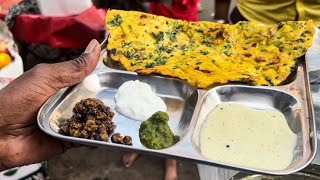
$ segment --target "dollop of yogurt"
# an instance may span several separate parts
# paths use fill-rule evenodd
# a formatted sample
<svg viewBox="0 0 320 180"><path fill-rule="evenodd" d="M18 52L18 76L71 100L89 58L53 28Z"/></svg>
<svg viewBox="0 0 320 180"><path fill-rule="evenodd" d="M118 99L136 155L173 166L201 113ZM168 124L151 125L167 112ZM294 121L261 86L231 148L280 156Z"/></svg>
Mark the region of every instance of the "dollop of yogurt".
<svg viewBox="0 0 320 180"><path fill-rule="evenodd" d="M163 100L154 93L151 88L147 83L140 82L138 79L134 81L128 81L124 83L120 86L116 95L115 96L115 101L116 105L115 110L127 117L131 118L131 119L143 121L146 120L158 111L167 112L167 107Z"/></svg>

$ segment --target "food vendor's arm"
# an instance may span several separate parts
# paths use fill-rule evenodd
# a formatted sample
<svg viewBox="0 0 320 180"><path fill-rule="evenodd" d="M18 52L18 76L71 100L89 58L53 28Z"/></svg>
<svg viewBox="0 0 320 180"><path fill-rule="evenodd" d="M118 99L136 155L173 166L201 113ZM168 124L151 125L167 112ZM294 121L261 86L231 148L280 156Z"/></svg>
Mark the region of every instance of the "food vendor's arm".
<svg viewBox="0 0 320 180"><path fill-rule="evenodd" d="M8 168L30 164L46 160L53 156L64 152L73 146L73 144L52 138L44 133L38 128L36 118L38 110L48 98L62 88L70 86L81 81L94 70L98 61L100 53L100 47L98 41L91 41L86 50L81 56L73 60L54 64L41 64L26 72L0 91L0 171Z"/></svg>

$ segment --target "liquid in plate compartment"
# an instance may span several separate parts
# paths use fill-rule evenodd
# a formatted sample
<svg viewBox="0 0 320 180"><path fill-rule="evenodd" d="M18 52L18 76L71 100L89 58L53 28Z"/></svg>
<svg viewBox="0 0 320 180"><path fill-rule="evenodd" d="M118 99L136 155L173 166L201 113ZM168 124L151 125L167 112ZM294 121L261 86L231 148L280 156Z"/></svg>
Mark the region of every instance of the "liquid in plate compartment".
<svg viewBox="0 0 320 180"><path fill-rule="evenodd" d="M167 112L170 118L168 122L170 127L175 135L182 137L185 135L189 127L192 116L197 102L198 96L197 90L181 81L157 77L144 77L131 74L115 72L107 72L90 75L82 82L71 89L61 101L59 105L54 109L50 118L50 127L57 133L63 120L72 116L72 109L76 103L83 99L90 97L98 98L115 113L113 120L116 126L114 132L119 132L123 135L127 135L132 137L133 148L146 148L140 143L139 134L140 121L130 119L122 115L114 110L115 106L114 97L117 92L117 89L125 82L131 80L137 80L149 84L155 93L164 100L167 106ZM92 140L91 143L93 144L98 142ZM84 139L81 138L75 138L80 141ZM107 143L111 143L110 137Z"/></svg>
<svg viewBox="0 0 320 180"><path fill-rule="evenodd" d="M200 141L200 146L201 154L208 159L233 164L255 168L269 170L281 170L290 165L293 159L293 151L296 145L297 136L291 131L283 114L274 110L257 110L235 103L226 102L218 105L208 114L206 119L201 128ZM210 101L206 101L205 103L210 103Z"/></svg>
<svg viewBox="0 0 320 180"><path fill-rule="evenodd" d="M193 133L192 138L192 142L199 154L201 154L200 145L200 140L201 130L202 126L206 119L208 114L219 104L227 102L231 102L239 104L253 109L260 110L269 110L278 111L282 113L285 117L287 121L289 127L292 132L297 135L297 144L294 150L294 155L292 163L288 166L286 170L288 170L293 167L303 162L299 161L303 155L304 151L303 137L308 135L302 132L302 122L300 114L301 109L301 105L298 99L291 95L283 91L268 88L236 85L228 85L214 88L206 93L201 101L201 107ZM247 168L242 166L212 161L215 163L222 164L234 167Z"/></svg>

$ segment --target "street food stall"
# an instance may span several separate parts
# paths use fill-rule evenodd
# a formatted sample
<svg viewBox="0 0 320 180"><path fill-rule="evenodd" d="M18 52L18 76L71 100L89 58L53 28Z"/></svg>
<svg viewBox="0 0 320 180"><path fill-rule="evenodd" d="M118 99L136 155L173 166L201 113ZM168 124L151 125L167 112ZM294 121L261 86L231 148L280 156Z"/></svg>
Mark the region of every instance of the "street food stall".
<svg viewBox="0 0 320 180"><path fill-rule="evenodd" d="M302 56L312 44L315 29L311 22L290 22L267 26L263 26L250 22L243 22L232 26L206 22L192 23L136 12L110 10L107 14L106 22L109 34L108 39L101 44L102 54L95 72L78 85L62 90L52 97L40 110L38 116L39 127L47 134L63 140L98 146L103 146L189 160L214 166L272 175L287 175L300 171L309 165L316 155L317 145L316 120L314 115L308 70L308 65ZM101 107L109 119L101 122L99 113L94 109L90 110L98 113L96 117L80 111L81 108ZM145 97L151 88L164 101L152 100L155 94ZM96 130L89 127L92 123L98 125ZM108 127L107 131L98 130L104 126ZM74 123L85 121L85 123L76 125Z"/></svg>
<svg viewBox="0 0 320 180"><path fill-rule="evenodd" d="M30 46L39 47L48 46L46 51L42 51L40 59L53 49L83 49L93 36L101 40L101 55L97 66L93 72L81 82L73 86L61 89L44 103L37 115L37 123L41 131L57 139L89 146L103 147L189 161L199 164L200 178L205 179L235 179L284 178L292 179L305 177L319 179L320 154L317 154L318 140L317 125L320 125L320 66L318 62L320 51L320 37L318 29L314 27L312 20L283 22L272 25L263 25L253 22L240 22L233 25L210 22L190 22L134 11L108 10L107 14L92 6L78 15L65 17L55 17L32 14L24 14L17 16L11 29L15 39L21 46L22 57L27 57L28 53L37 54L30 51ZM5 51L0 53L0 64L4 64L0 72L0 78L6 77L8 83L22 73L22 62L15 44L7 40ZM5 76L7 71L16 73L9 78ZM1 58L1 53L7 53L10 59ZM23 61L31 67L30 58ZM50 60L60 61L56 56ZM106 25L106 33L102 26Z"/></svg>

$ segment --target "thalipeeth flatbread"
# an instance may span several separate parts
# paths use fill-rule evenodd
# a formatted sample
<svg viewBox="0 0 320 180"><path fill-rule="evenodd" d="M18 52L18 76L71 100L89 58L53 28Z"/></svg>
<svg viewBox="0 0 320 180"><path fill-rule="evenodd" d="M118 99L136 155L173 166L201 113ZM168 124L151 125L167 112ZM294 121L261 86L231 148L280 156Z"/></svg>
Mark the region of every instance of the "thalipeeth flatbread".
<svg viewBox="0 0 320 180"><path fill-rule="evenodd" d="M179 78L185 80L190 84L199 88L206 88L213 84L220 83L226 83L230 81L239 81L249 83L255 85L278 85L282 82L287 79L296 64L297 58L303 56L312 43L312 38L314 33L314 29L312 20L306 21L295 21L283 22L273 25L263 26L253 22L240 22L234 25L223 24L210 22L190 22L163 17L140 12L131 11L109 10L106 17L106 24L109 31L109 36L107 49L109 57L115 61L119 61L126 70L133 71L143 74L148 74L155 73Z"/></svg>

